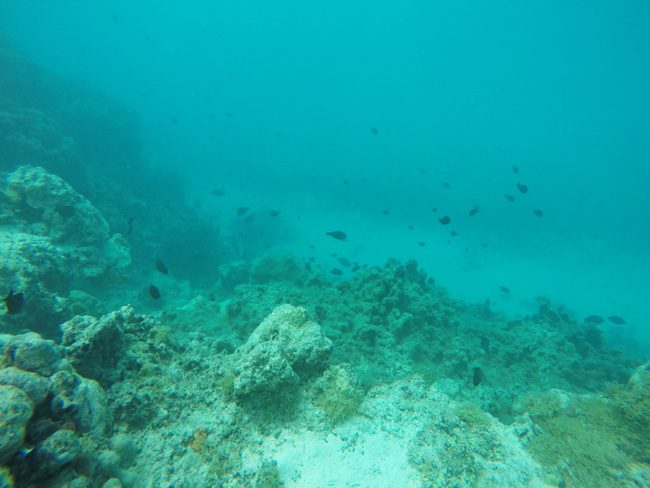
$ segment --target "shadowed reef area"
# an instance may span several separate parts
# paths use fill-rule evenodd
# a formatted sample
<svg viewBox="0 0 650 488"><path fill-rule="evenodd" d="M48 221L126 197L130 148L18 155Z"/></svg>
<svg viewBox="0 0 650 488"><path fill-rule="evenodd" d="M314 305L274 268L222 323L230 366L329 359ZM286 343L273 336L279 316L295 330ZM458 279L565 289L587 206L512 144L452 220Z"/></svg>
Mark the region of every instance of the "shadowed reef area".
<svg viewBox="0 0 650 488"><path fill-rule="evenodd" d="M137 122L116 102L41 72L3 41L0 46L0 279L5 293L23 295L0 309L0 487L313 487L317 486L424 487L650 487L650 365L608 346L598 325L579 322L561 306L539 297L537 313L512 318L492 310L489 303L471 304L456 300L414 261L387 260L383 266L362 266L347 279L334 278L299 256L258 252L243 259L218 228L187 203L172 177L148 167L140 157ZM165 263L153 264L159 256L170 256ZM148 287L155 280L158 296Z"/></svg>

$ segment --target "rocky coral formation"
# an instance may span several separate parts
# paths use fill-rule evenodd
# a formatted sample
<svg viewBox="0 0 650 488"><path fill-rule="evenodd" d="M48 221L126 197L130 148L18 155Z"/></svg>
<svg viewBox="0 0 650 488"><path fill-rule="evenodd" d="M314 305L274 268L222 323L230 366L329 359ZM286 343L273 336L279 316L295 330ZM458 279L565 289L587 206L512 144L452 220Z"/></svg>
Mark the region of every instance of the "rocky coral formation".
<svg viewBox="0 0 650 488"><path fill-rule="evenodd" d="M297 384L301 378L320 372L326 367L332 344L321 332L320 326L309 319L305 309L285 304L274 309L271 313L254 331L238 352L240 356L235 366L235 374L233 389L235 395L242 396L254 393L272 393L285 387Z"/></svg>
<svg viewBox="0 0 650 488"><path fill-rule="evenodd" d="M65 356L62 348L34 333L0 336L0 464L10 480L12 477L17 486L100 486L105 481L113 477L129 479L129 473L122 470L119 452L110 449L110 437L113 427L106 394L99 384L76 373ZM109 457L117 459L115 463L106 462Z"/></svg>
<svg viewBox="0 0 650 488"><path fill-rule="evenodd" d="M249 276L245 283L236 286L226 308L227 321L223 325L240 337L251 332L252 324L256 324L277 305L287 302L301 304L322 325L324 334L336 344L330 361L349 363L359 379L366 388L378 382L392 381L414 373L420 374L456 398L469 401L504 420L510 420L514 399L528 392L540 392L552 387L581 391L598 391L608 383L625 381L634 363L606 346L598 329L575 322L565 311L542 300L537 314L512 320L493 312L486 306L472 306L453 300L412 262L404 264L390 260L386 265L359 271L348 281L331 284L317 271L305 274L304 269L284 280L281 273L268 273L261 283ZM478 384L473 384L476 367L480 371ZM282 269L297 269L295 263ZM272 270L280 266L273 262Z"/></svg>
<svg viewBox="0 0 650 488"><path fill-rule="evenodd" d="M222 347L223 337L231 337L239 323L201 299L161 316L161 321L136 314L131 306L100 317L77 317L62 325L65 357L78 371L105 384L114 430L132 435L138 442L119 449L114 441L102 446L101 464L114 467L113 475L126 485L125 467L153 486L206 486L243 487L264 483L287 488L305 486L448 486L552 486L590 483L587 445L599 438L601 466L615 466L610 475L629 484L646 476L640 465L648 445L641 441L646 424L647 368L640 368L627 385L603 396L555 391L540 394L550 382L562 382L563 375L546 370L537 377L532 369L538 367L536 356L519 374L536 382L521 390L505 424L481 407L492 403L503 387L494 383L490 368L508 372L501 343L514 347L526 347L519 328L538 327L546 338L564 346L557 358L593 357L604 347L575 335L562 311L542 305L539 316L506 323L484 308L475 308L450 301L427 282L390 264L372 273L397 298L394 306L384 302L384 314L395 316L390 307L402 307L401 314L420 309L421 327L435 329L447 348L445 360L453 358L486 368L485 379L476 386L458 367L437 369L447 375L433 379L419 374L406 346L419 331L397 338L388 320L380 322L395 349L390 357L401 362L401 380L382 381L366 386L358 380L359 359L368 360L371 349L352 355L352 340L363 341L350 330L336 334L340 342L329 341L326 331L341 325L345 312L322 298L336 296L346 307L354 294L341 286L324 288L318 276L305 280L299 290L265 276L268 285L250 283L236 287L235 294L255 289L260 308L289 293L308 306L273 305L235 352ZM14 363L0 377L10 377L14 388L21 388L23 401L42 398L43 386L29 381ZM210 313L218 323L205 326L205 334L197 330L174 335L163 321L175 326L181 322L207 324ZM48 374L56 369L60 356L53 356L30 368ZM476 336L481 319L495 328ZM316 325L307 309L319 307L321 318ZM337 361L342 346L353 364ZM481 349L483 361L472 363L472 355ZM359 305L371 315L371 299ZM18 416L13 429L19 433L22 425ZM192 322L192 306L201 320ZM460 335L458 342L448 339L453 332ZM369 293L379 302L384 293ZM319 289L321 302L311 301ZM534 344L537 336L527 329ZM348 319L360 323L362 316Z"/></svg>
<svg viewBox="0 0 650 488"><path fill-rule="evenodd" d="M3 179L0 195L4 210L0 216L0 248L4 257L0 266L0 278L10 288L24 293L26 300L25 308L29 313L21 314L17 321L22 326L28 326L48 335L54 335L56 322L66 316L65 312L73 306L72 287L99 282L105 285L112 280L122 279L131 261L128 245L120 234L110 235L108 225L99 211L86 199L69 186L65 181L39 167L21 166ZM10 324L14 318L5 314L0 320Z"/></svg>
<svg viewBox="0 0 650 488"><path fill-rule="evenodd" d="M637 369L626 385L613 386L601 394L580 394L554 389L538 394L526 396L516 404L520 418L528 417L531 422L531 434L528 439L527 448L535 459L546 468L547 478L553 485L574 486L618 486L630 488L649 485L650 479L650 468L639 460L646 459L650 451L650 370L647 363Z"/></svg>

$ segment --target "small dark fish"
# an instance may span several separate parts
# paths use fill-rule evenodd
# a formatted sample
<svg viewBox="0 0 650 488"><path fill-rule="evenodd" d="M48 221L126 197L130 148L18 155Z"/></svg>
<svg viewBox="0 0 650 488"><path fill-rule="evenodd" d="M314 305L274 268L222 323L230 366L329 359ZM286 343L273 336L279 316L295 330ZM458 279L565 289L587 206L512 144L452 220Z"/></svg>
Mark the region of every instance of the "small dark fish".
<svg viewBox="0 0 650 488"><path fill-rule="evenodd" d="M127 235L129 235L132 233L133 229L133 224L135 220L135 217L130 217L128 220Z"/></svg>
<svg viewBox="0 0 650 488"><path fill-rule="evenodd" d="M250 207L240 207L236 209L236 212L237 216L242 216L246 214L248 212L249 208Z"/></svg>
<svg viewBox="0 0 650 488"><path fill-rule="evenodd" d="M431 286L435 285L435 281L434 278L430 277L428 277L426 283Z"/></svg>
<svg viewBox="0 0 650 488"><path fill-rule="evenodd" d="M488 244L484 242L481 242L480 244L482 248L488 248Z"/></svg>
<svg viewBox="0 0 650 488"><path fill-rule="evenodd" d="M450 188L450 184L447 182L443 182L442 185L445 189L449 189Z"/></svg>
<svg viewBox="0 0 650 488"><path fill-rule="evenodd" d="M174 117L173 118L172 116L171 121L173 124L178 124L178 119Z"/></svg>
<svg viewBox="0 0 650 488"><path fill-rule="evenodd" d="M500 291L504 293L508 294L510 293L510 289L508 287L504 286L499 286Z"/></svg>
<svg viewBox="0 0 650 488"><path fill-rule="evenodd" d="M64 206L60 206L56 208L57 212L60 215L64 218L68 219L75 215L76 211L75 212L75 207L71 205L68 205Z"/></svg>
<svg viewBox="0 0 650 488"><path fill-rule="evenodd" d="M514 202L515 200L515 196L510 194L506 194L505 197L509 202Z"/></svg>
<svg viewBox="0 0 650 488"><path fill-rule="evenodd" d="M216 197L221 197L225 195L225 191L223 189L219 188L215 188L209 192Z"/></svg>
<svg viewBox="0 0 650 488"><path fill-rule="evenodd" d="M25 300L23 292L14 293L14 289L10 289L9 294L4 298L7 314L12 315L16 314L20 312L24 304Z"/></svg>
<svg viewBox="0 0 650 488"><path fill-rule="evenodd" d="M437 213L438 209L434 207L433 209L432 207L432 212L435 213Z"/></svg>
<svg viewBox="0 0 650 488"><path fill-rule="evenodd" d="M528 191L528 186L522 183L517 183L517 187L520 192L524 194L526 194Z"/></svg>
<svg viewBox="0 0 650 488"><path fill-rule="evenodd" d="M484 375L483 371L478 367L474 367L473 372L473 377L472 381L474 386L477 386L481 384L485 378Z"/></svg>
<svg viewBox="0 0 650 488"><path fill-rule="evenodd" d="M418 241L418 243L417 243L419 247L425 247L426 245L427 244L423 241Z"/></svg>
<svg viewBox="0 0 650 488"><path fill-rule="evenodd" d="M420 167L419 170L422 175L426 175L427 173L427 172L424 168Z"/></svg>
<svg viewBox="0 0 650 488"><path fill-rule="evenodd" d="M244 222L247 223L249 223L253 221L255 217L255 214L249 214L244 218Z"/></svg>
<svg viewBox="0 0 650 488"><path fill-rule="evenodd" d="M460 234L458 232L454 230L455 231L453 231L450 233L452 237L456 237Z"/></svg>
<svg viewBox="0 0 650 488"><path fill-rule="evenodd" d="M359 264L357 263L355 263L350 271L353 272L353 273L359 271L361 268Z"/></svg>
<svg viewBox="0 0 650 488"><path fill-rule="evenodd" d="M154 285L150 285L148 289L149 294L154 300L158 300L161 296L159 289Z"/></svg>
<svg viewBox="0 0 650 488"><path fill-rule="evenodd" d="M512 168L513 173L518 174L519 172L519 167L517 165L513 165Z"/></svg>
<svg viewBox="0 0 650 488"><path fill-rule="evenodd" d="M112 16L112 20L114 23L118 23L119 22L119 18L118 15L114 14Z"/></svg>
<svg viewBox="0 0 650 488"><path fill-rule="evenodd" d="M413 225L408 225L407 228L412 231L416 229L415 228Z"/></svg>
<svg viewBox="0 0 650 488"><path fill-rule="evenodd" d="M469 212L469 216L473 216L477 214L477 212L478 214L480 209L478 205L474 205L470 210Z"/></svg>
<svg viewBox="0 0 650 488"><path fill-rule="evenodd" d="M346 180L343 180L344 185L346 186L350 186L350 184L349 180L345 179Z"/></svg>
<svg viewBox="0 0 650 488"><path fill-rule="evenodd" d="M451 223L451 218L448 216L443 216L443 217L438 219L441 224L443 225L447 225Z"/></svg>
<svg viewBox="0 0 650 488"><path fill-rule="evenodd" d="M339 257L338 260L341 265L347 268L349 268L351 267L351 263L347 258L343 257Z"/></svg>
<svg viewBox="0 0 650 488"><path fill-rule="evenodd" d="M273 217L278 217L280 214L281 213L277 210L271 210L269 213L270 216Z"/></svg>
<svg viewBox="0 0 650 488"><path fill-rule="evenodd" d="M373 128L370 129L371 133L374 135L378 135L378 129L373 127Z"/></svg>
<svg viewBox="0 0 650 488"><path fill-rule="evenodd" d="M533 212L535 216L540 217L540 219L544 215L542 210L540 209L535 209Z"/></svg>
<svg viewBox="0 0 650 488"><path fill-rule="evenodd" d="M601 324L605 321L604 320L601 316L597 315L591 315L584 318L584 322L588 324L599 325L597 324Z"/></svg>
<svg viewBox="0 0 650 488"><path fill-rule="evenodd" d="M337 268L333 268L331 271L332 274L337 276L341 276L343 273L343 271L341 269Z"/></svg>
<svg viewBox="0 0 650 488"><path fill-rule="evenodd" d="M335 239L342 241L346 241L348 235L344 232L339 230L336 230L327 232L325 234Z"/></svg>
<svg viewBox="0 0 650 488"><path fill-rule="evenodd" d="M484 336L479 336L481 346L487 354L489 352L490 342L488 338Z"/></svg>
<svg viewBox="0 0 650 488"><path fill-rule="evenodd" d="M622 325L626 324L626 321L621 317L616 315L612 315L607 317L609 321L613 323L618 325Z"/></svg>
<svg viewBox="0 0 650 488"><path fill-rule="evenodd" d="M390 213L388 209L383 209L382 212L382 214L387 216L387 215L391 214Z"/></svg>
<svg viewBox="0 0 650 488"><path fill-rule="evenodd" d="M155 266L158 271L163 274L168 274L168 269L165 264L162 260L158 259L155 263Z"/></svg>
<svg viewBox="0 0 650 488"><path fill-rule="evenodd" d="M330 255L330 256L335 258L339 255L335 252L331 252Z"/></svg>

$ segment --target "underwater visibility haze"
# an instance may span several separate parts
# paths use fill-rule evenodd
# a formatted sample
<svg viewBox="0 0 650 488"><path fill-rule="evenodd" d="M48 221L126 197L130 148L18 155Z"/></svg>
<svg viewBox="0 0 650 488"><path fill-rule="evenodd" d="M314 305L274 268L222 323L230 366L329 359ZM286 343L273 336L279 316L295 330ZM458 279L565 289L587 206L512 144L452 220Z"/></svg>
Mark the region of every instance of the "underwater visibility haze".
<svg viewBox="0 0 650 488"><path fill-rule="evenodd" d="M650 487L650 77L650 5L646 2L382 1L332 2L13 1L0 2L0 374L0 487L630 487Z"/></svg>

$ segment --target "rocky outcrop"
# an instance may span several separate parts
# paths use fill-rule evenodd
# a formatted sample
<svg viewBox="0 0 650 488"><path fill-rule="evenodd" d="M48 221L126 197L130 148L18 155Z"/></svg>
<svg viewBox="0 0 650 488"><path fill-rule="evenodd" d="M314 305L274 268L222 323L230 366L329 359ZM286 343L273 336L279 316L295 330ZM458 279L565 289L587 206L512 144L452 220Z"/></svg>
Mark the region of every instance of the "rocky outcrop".
<svg viewBox="0 0 650 488"><path fill-rule="evenodd" d="M99 282L104 283L122 279L131 261L128 245L120 234L111 235L105 219L91 203L63 180L39 167L22 166L7 175L1 183L0 200L3 210L0 214L0 248L3 258L0 264L0 278L10 288L1 292L7 293L12 289L23 293L26 299L25 310L30 312L20 315L19 322L7 314L0 316L0 321L31 328L48 335L54 335L56 322L65 318L67 311L74 308L71 292L73 284Z"/></svg>
<svg viewBox="0 0 650 488"><path fill-rule="evenodd" d="M323 371L327 365L327 361L332 349L332 342L324 336L319 325L309 319L305 308L288 305L281 305L275 309L253 332L238 352L239 356L235 369L235 377L233 387L235 395L242 396L254 393L268 393L299 383L300 379Z"/></svg>
<svg viewBox="0 0 650 488"><path fill-rule="evenodd" d="M108 449L113 426L105 392L97 382L79 375L65 357L63 348L33 333L0 336L0 471L11 474L19 487L48 482L48 486L70 486L67 482L84 483L76 486L97 486L112 477L127 476L117 467L110 468L101 460L113 452L114 458L120 455Z"/></svg>

